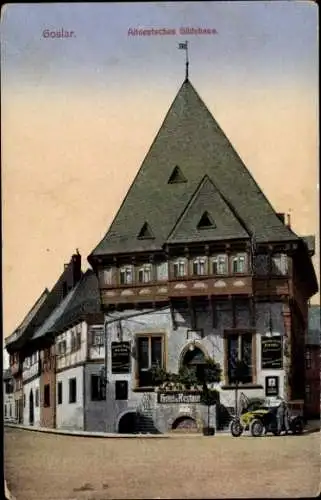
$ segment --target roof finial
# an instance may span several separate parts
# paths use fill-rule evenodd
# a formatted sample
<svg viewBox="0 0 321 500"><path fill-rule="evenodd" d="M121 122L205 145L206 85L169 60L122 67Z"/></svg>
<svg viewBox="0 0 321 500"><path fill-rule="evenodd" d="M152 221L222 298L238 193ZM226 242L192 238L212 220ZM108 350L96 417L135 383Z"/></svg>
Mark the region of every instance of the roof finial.
<svg viewBox="0 0 321 500"><path fill-rule="evenodd" d="M186 41L184 42L179 44L178 48L186 51L186 68L185 77L185 81L188 81L189 75L189 67L188 50L188 41Z"/></svg>

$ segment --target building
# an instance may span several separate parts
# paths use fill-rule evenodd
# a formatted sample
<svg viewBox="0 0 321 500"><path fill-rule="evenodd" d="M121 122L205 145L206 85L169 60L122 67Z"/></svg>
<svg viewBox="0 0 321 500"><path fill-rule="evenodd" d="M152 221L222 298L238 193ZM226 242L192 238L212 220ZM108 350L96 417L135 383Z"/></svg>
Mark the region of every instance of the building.
<svg viewBox="0 0 321 500"><path fill-rule="evenodd" d="M306 367L306 394L305 392L306 400L306 414L307 418L320 418L320 341L321 337L320 314L320 306L316 305L311 305L309 308L309 324L306 341L305 357Z"/></svg>
<svg viewBox="0 0 321 500"><path fill-rule="evenodd" d="M16 408L15 407L17 422L26 424L35 425L40 425L40 376L42 368L42 362L47 350L52 344L52 339L46 338L39 342L35 342L32 340L35 333L74 287L80 279L82 275L81 270L81 257L78 253L73 255L69 263L65 264L63 272L50 292L46 289L41 295L24 319L21 324L6 340L6 346L9 356L10 369L14 379L14 393Z"/></svg>
<svg viewBox="0 0 321 500"><path fill-rule="evenodd" d="M106 406L104 387L101 383L104 365L103 316L101 310L97 277L92 270L76 274L77 279L70 282L66 288L63 284L70 270L66 265L65 270L53 289L56 297L55 307L46 309L47 314L43 321L32 331L28 338L14 354L21 362L21 371L23 406L21 423L38 427L86 430L104 430L104 423ZM80 256L70 262L80 270ZM64 293L60 293L62 284Z"/></svg>
<svg viewBox="0 0 321 500"><path fill-rule="evenodd" d="M155 391L150 371L155 364L175 374L183 366L191 370L191 364L209 357L219 363L223 372L222 381L216 385L220 400L216 419L219 426L225 425L224 415L228 415L235 404L235 362L241 359L247 368L242 385L242 392L250 397L278 394L292 400L303 400L305 392L304 369L304 345L308 321L308 300L318 289L307 240L294 233L284 215L277 214L192 85L186 77L168 113L107 233L88 258L98 278L102 309L105 315L105 333L107 337L107 413L106 430L116 432L140 431L161 432L181 426L201 427L204 423L204 410L193 392L172 395Z"/></svg>
<svg viewBox="0 0 321 500"><path fill-rule="evenodd" d="M14 380L10 370L8 369L3 371L3 412L4 422L16 422L16 412L15 408L14 389Z"/></svg>

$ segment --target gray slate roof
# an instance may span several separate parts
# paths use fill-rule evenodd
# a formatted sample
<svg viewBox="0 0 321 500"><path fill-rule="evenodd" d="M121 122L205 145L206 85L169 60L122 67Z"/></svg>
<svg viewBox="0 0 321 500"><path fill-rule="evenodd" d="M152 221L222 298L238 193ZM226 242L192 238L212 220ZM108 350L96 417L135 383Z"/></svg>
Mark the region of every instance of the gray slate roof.
<svg viewBox="0 0 321 500"><path fill-rule="evenodd" d="M184 81L145 159L106 235L91 254L95 256L131 252L160 250L163 246L177 221L203 178L206 174L213 181L216 187L238 214L247 228L254 233L258 242L292 241L298 238L279 218L225 135L189 81ZM180 183L167 183L176 165L179 167L187 182ZM137 239L144 222L148 222L155 239Z"/></svg>
<svg viewBox="0 0 321 500"><path fill-rule="evenodd" d="M98 286L98 281L96 276L92 270L87 270L77 284L68 294L42 325L35 333L32 338L32 340L37 339L46 335L49 333L57 333L65 329L74 322L80 321L85 314L100 313L100 300Z"/></svg>
<svg viewBox="0 0 321 500"><path fill-rule="evenodd" d="M205 176L201 182L167 240L168 243L186 243L190 241L212 241L226 239L249 238L249 234L241 224L208 176ZM204 212L207 212L213 222L213 227L205 228L197 228Z"/></svg>
<svg viewBox="0 0 321 500"><path fill-rule="evenodd" d="M321 321L320 306L316 305L310 305L308 313L308 332L307 339L306 343L310 345L320 345L321 329L321 324L320 326Z"/></svg>
<svg viewBox="0 0 321 500"><path fill-rule="evenodd" d="M47 287L37 300L25 317L21 323L11 335L5 339L5 344L7 346L21 338L27 328L30 324L35 318L40 309L46 301L49 294L49 289L48 291Z"/></svg>

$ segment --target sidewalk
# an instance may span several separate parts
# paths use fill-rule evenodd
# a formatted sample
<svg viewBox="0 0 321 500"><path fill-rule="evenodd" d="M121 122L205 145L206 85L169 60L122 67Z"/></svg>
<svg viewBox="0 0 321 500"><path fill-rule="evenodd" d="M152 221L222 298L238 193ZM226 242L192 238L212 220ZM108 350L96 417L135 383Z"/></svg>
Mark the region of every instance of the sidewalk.
<svg viewBox="0 0 321 500"><path fill-rule="evenodd" d="M182 432L176 433L169 432L162 434L122 434L116 433L94 432L78 430L69 430L55 429L39 427L5 423L5 427L9 427L27 430L29 431L68 435L86 437L109 438L120 439L125 438L138 439L136 438L151 439L160 439L186 437L202 437L203 433L186 433ZM315 420L307 422L304 430L304 434L316 432L320 432L320 421ZM227 429L223 431L217 431L214 437L217 436L230 436L230 431Z"/></svg>

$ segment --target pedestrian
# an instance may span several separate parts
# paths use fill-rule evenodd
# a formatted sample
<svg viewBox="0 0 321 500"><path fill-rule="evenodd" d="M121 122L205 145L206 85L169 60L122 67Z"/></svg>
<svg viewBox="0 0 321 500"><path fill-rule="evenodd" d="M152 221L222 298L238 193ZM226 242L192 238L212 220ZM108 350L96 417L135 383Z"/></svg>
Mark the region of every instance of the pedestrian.
<svg viewBox="0 0 321 500"><path fill-rule="evenodd" d="M287 405L283 400L279 405L277 409L277 430L279 435L284 430L286 435L288 434L289 430L289 414L288 410Z"/></svg>

